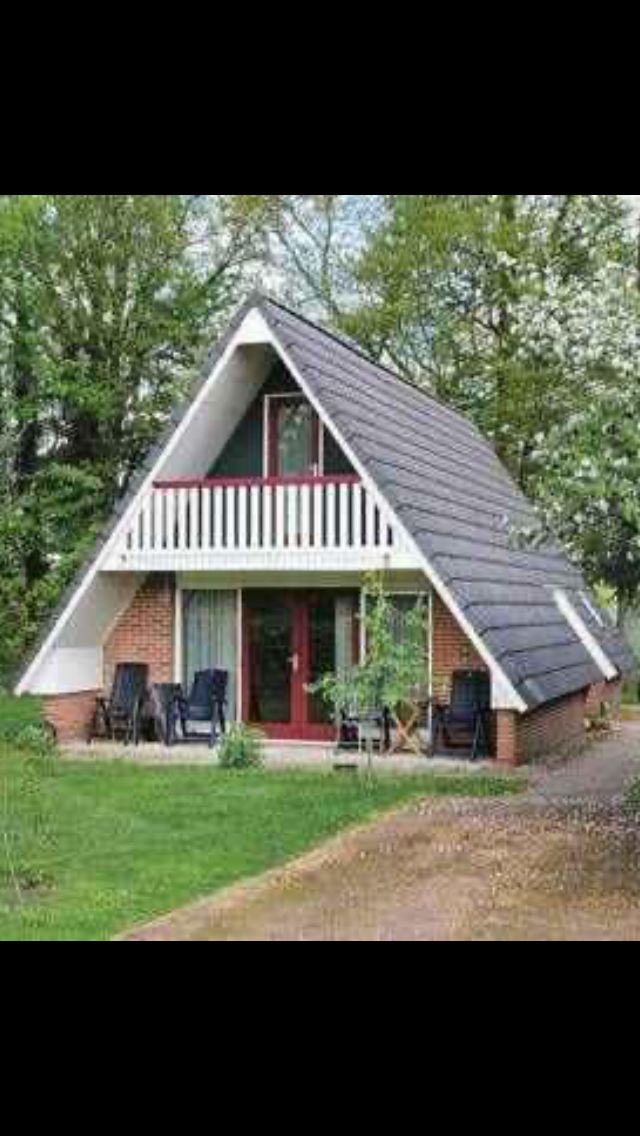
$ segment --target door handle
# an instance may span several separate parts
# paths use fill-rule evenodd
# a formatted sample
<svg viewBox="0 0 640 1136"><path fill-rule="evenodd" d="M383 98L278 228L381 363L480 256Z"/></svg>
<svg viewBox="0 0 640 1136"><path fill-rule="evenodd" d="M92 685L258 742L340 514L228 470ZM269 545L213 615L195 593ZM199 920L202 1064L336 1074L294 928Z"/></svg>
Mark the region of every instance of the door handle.
<svg viewBox="0 0 640 1136"><path fill-rule="evenodd" d="M299 656L297 652L294 652L288 659L292 669L293 673L297 673L299 666Z"/></svg>

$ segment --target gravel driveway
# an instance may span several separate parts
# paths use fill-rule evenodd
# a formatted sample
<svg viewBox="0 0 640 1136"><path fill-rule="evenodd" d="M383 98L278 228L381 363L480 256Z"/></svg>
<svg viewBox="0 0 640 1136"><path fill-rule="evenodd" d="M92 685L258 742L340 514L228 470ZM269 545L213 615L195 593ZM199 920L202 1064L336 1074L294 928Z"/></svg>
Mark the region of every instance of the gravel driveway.
<svg viewBox="0 0 640 1136"><path fill-rule="evenodd" d="M532 770L529 790L520 796L489 799L427 799L338 837L292 863L177 912L125 937L133 941L640 941L640 819L623 807L623 791L630 780L640 777L640 724L626 723L620 733L594 743L587 754L562 764Z"/></svg>

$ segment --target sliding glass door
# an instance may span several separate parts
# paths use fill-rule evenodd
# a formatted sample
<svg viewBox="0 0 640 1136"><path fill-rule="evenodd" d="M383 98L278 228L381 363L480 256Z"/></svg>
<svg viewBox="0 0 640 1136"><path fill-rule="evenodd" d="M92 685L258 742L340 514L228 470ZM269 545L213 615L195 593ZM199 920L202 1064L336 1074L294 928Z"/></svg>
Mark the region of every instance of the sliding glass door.
<svg viewBox="0 0 640 1136"><path fill-rule="evenodd" d="M228 700L227 715L229 720L235 719L237 706L237 620L236 591L226 590L195 589L182 591L183 645L183 683L187 688L191 684L195 671L204 669L221 668L228 672Z"/></svg>

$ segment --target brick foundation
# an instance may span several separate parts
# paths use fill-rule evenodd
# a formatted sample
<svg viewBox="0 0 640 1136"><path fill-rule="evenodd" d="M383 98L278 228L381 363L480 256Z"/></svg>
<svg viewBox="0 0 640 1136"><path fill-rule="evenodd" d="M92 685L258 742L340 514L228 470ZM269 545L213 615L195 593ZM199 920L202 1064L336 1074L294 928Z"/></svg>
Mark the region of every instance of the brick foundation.
<svg viewBox="0 0 640 1136"><path fill-rule="evenodd" d="M88 739L95 710L97 696L100 692L96 690L84 692L56 695L51 695L44 698L44 718L54 728L57 741L61 743L80 739L84 740Z"/></svg>
<svg viewBox="0 0 640 1136"><path fill-rule="evenodd" d="M105 689L110 689L116 664L120 662L143 662L149 666L149 678L151 682L169 682L173 680L174 592L173 578L169 575L155 573L149 575L138 591L129 607L120 617L104 645L104 677Z"/></svg>
<svg viewBox="0 0 640 1136"><path fill-rule="evenodd" d="M584 737L586 691L580 691L546 704L537 709L521 715L514 711L502 710L496 712L496 759L508 765L518 765L552 752Z"/></svg>
<svg viewBox="0 0 640 1136"><path fill-rule="evenodd" d="M495 759L506 765L515 765L519 763L520 759L518 714L514 711L506 710L497 710L495 714Z"/></svg>
<svg viewBox="0 0 640 1136"><path fill-rule="evenodd" d="M580 691L546 704L538 709L523 715L520 719L518 733L519 737L518 760L526 762L584 737L585 699L585 691Z"/></svg>

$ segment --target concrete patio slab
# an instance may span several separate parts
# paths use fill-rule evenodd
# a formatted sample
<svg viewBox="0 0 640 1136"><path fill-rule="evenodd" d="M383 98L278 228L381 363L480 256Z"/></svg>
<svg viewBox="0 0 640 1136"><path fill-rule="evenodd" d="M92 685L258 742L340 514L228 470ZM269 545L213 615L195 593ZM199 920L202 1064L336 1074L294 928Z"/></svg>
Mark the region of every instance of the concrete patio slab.
<svg viewBox="0 0 640 1136"><path fill-rule="evenodd" d="M205 744L178 744L168 747L158 743L143 742L135 746L103 741L94 741L90 743L76 743L60 746L61 755L68 760L122 760L144 765L217 765L216 749L211 749ZM332 769L337 765L344 767L352 766L359 771L367 768L367 755L346 751L336 751L332 745L311 743L266 742L264 746L264 763L266 768L293 768ZM496 772L496 763L488 761L476 761L444 755L422 757L408 753L396 753L389 756L373 755L372 768L377 772L416 774L430 772L459 773Z"/></svg>

